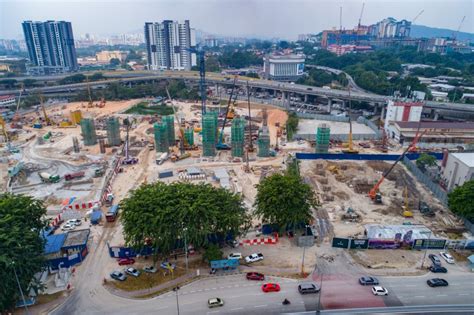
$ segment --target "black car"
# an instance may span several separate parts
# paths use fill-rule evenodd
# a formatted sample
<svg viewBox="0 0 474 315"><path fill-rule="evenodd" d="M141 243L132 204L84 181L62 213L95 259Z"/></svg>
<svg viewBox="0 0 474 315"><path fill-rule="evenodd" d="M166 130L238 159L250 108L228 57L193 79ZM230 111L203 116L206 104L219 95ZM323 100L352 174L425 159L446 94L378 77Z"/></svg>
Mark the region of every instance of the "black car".
<svg viewBox="0 0 474 315"><path fill-rule="evenodd" d="M434 265L441 266L441 261L437 256L433 254L429 254L429 256L428 256L430 260L431 260Z"/></svg>
<svg viewBox="0 0 474 315"><path fill-rule="evenodd" d="M428 268L431 272L436 273L447 273L447 269L444 267L436 265L433 265Z"/></svg>
<svg viewBox="0 0 474 315"><path fill-rule="evenodd" d="M363 277L359 278L359 283L362 285L378 285L379 283L378 279L373 277Z"/></svg>
<svg viewBox="0 0 474 315"><path fill-rule="evenodd" d="M446 286L448 286L448 282L446 280L439 278L435 278L433 279L427 280L427 284L431 287Z"/></svg>

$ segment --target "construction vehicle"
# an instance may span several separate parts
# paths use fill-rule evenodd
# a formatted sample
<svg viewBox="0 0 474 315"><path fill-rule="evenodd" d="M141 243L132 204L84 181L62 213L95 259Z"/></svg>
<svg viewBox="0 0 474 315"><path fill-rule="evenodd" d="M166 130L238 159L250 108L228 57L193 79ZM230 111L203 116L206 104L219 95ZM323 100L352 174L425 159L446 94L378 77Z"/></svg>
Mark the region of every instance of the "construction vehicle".
<svg viewBox="0 0 474 315"><path fill-rule="evenodd" d="M344 153L353 154L357 154L360 152L359 151L354 149L353 145L352 132L352 127L351 108L351 102L350 85L347 86L349 86L348 90L349 100L349 127L350 127L348 139L347 149L343 149L342 152Z"/></svg>
<svg viewBox="0 0 474 315"><path fill-rule="evenodd" d="M332 173L335 175L340 175L340 171L338 166L336 165L329 165L327 169Z"/></svg>
<svg viewBox="0 0 474 315"><path fill-rule="evenodd" d="M8 143L9 143L9 138L8 133L6 128L6 124L2 116L0 114L0 125L2 128L2 133L5 139L5 142Z"/></svg>
<svg viewBox="0 0 474 315"><path fill-rule="evenodd" d="M98 168L94 170L94 177L100 177L104 175L105 174L105 170L102 168Z"/></svg>
<svg viewBox="0 0 474 315"><path fill-rule="evenodd" d="M102 97L100 101L100 103L96 104L96 107L101 108L105 107L106 102L105 101L104 97Z"/></svg>
<svg viewBox="0 0 474 315"><path fill-rule="evenodd" d="M64 178L67 182L68 181L78 178L84 177L85 176L85 172L83 171L79 171L81 172L69 173L64 176Z"/></svg>
<svg viewBox="0 0 474 315"><path fill-rule="evenodd" d="M94 108L94 106L91 95L91 91L89 81L89 79L87 75L86 78L87 87L89 102L88 100L87 108Z"/></svg>
<svg viewBox="0 0 474 315"><path fill-rule="evenodd" d="M12 121L15 122L19 121L20 120L19 109L21 103L21 99L22 93L24 89L24 86L22 82L20 86L20 91L18 100L17 105L14 116L13 115Z"/></svg>
<svg viewBox="0 0 474 315"><path fill-rule="evenodd" d="M430 217L434 217L435 216L435 212L429 207L427 203L420 200L419 203L419 210L422 215Z"/></svg>
<svg viewBox="0 0 474 315"><path fill-rule="evenodd" d="M43 112L44 118L44 120L47 126L51 126L52 125L52 121L51 120L48 116L44 105L44 100L43 95L40 95L40 104Z"/></svg>
<svg viewBox="0 0 474 315"><path fill-rule="evenodd" d="M402 212L403 217L408 218L412 218L413 216L413 212L409 210L408 199L408 188L409 187L405 186L404 193L404 200L403 213Z"/></svg>
<svg viewBox="0 0 474 315"><path fill-rule="evenodd" d="M252 135L252 125L251 118L250 99L250 94L249 81L247 81L247 96L248 108L249 126L249 144L247 150L247 161L248 159L248 152L254 152L253 142Z"/></svg>
<svg viewBox="0 0 474 315"><path fill-rule="evenodd" d="M164 163L169 157L169 156L168 152L164 152L166 153L157 153L157 155L160 154L159 158L158 155L156 159L156 164L160 165Z"/></svg>
<svg viewBox="0 0 474 315"><path fill-rule="evenodd" d="M38 174L41 180L46 183L56 183L60 181L61 177L58 175L52 175L48 173L44 172L39 172Z"/></svg>
<svg viewBox="0 0 474 315"><path fill-rule="evenodd" d="M106 206L110 206L112 205L115 198L114 194L113 193L109 193L106 195L105 204Z"/></svg>
<svg viewBox="0 0 474 315"><path fill-rule="evenodd" d="M172 155L171 153L170 160L173 162L175 162L186 159L187 158L191 157L191 155L190 153L186 153L179 155L178 155L174 153Z"/></svg>
<svg viewBox="0 0 474 315"><path fill-rule="evenodd" d="M129 131L131 123L129 119L127 118L125 118L123 123L126 127L126 131L125 150L125 157L122 161L121 164L124 165L131 165L136 164L139 162L138 158L132 157L129 154Z"/></svg>
<svg viewBox="0 0 474 315"><path fill-rule="evenodd" d="M235 76L234 79L231 91L226 109L226 114L225 112L223 124L220 132L219 135L218 143L216 145L216 149L219 150L230 150L231 148L229 145L224 143L224 130L227 120L229 116L229 111L231 107L232 100L236 86L237 76ZM230 115L233 119L234 115L234 114Z"/></svg>

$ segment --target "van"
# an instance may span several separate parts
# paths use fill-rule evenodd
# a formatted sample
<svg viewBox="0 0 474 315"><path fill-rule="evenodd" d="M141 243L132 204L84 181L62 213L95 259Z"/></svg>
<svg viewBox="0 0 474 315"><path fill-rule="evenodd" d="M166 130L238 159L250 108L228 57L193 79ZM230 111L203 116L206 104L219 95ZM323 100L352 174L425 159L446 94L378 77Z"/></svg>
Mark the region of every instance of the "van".
<svg viewBox="0 0 474 315"><path fill-rule="evenodd" d="M300 283L298 286L298 290L300 294L304 294L317 293L321 290L320 289L318 285L312 282L306 282L304 283Z"/></svg>

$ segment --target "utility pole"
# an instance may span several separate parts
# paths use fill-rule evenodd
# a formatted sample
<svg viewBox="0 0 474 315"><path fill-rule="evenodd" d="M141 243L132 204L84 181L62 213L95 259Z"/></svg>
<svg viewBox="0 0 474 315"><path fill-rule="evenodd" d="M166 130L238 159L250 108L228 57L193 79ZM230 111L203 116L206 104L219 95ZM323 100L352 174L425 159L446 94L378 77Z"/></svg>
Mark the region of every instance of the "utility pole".
<svg viewBox="0 0 474 315"><path fill-rule="evenodd" d="M12 260L11 265L12 265L16 280L21 296L25 310L26 314L30 314L27 306L24 294L20 284L19 280L15 267L15 262L13 261Z"/></svg>
<svg viewBox="0 0 474 315"><path fill-rule="evenodd" d="M178 292L180 288L178 285L177 287L173 288L173 292L174 290L176 294L176 299L177 313L178 315L180 314L179 305Z"/></svg>
<svg viewBox="0 0 474 315"><path fill-rule="evenodd" d="M320 275L320 289L318 295L318 303L317 310L316 314L320 314L321 310L321 299L323 280L323 274L318 266L317 268Z"/></svg>
<svg viewBox="0 0 474 315"><path fill-rule="evenodd" d="M301 271L301 275L304 276L304 264L305 254L305 250L306 246L303 246L303 253L302 260Z"/></svg>
<svg viewBox="0 0 474 315"><path fill-rule="evenodd" d="M431 229L428 236L427 242L425 246L425 250L421 266L421 269L423 269L424 265L424 261L425 261L428 249L428 247L430 242L431 236L431 232L432 234Z"/></svg>
<svg viewBox="0 0 474 315"><path fill-rule="evenodd" d="M188 272L188 252L187 241L186 236L187 228L183 228L184 234L184 238L185 254L185 260L186 268L186 272Z"/></svg>

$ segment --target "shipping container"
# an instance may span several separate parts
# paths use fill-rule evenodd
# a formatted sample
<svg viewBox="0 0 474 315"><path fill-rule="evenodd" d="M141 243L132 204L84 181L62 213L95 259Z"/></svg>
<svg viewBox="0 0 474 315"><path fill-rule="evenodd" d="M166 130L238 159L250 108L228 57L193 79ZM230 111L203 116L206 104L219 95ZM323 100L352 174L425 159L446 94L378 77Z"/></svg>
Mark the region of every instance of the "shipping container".
<svg viewBox="0 0 474 315"><path fill-rule="evenodd" d="M90 218L91 224L97 225L95 224L97 224L101 221L102 217L102 212L100 211L93 211L91 214Z"/></svg>
<svg viewBox="0 0 474 315"><path fill-rule="evenodd" d="M173 171L171 170L165 170L167 171L162 171L158 173L159 177L159 178L163 178L172 177L173 175Z"/></svg>

